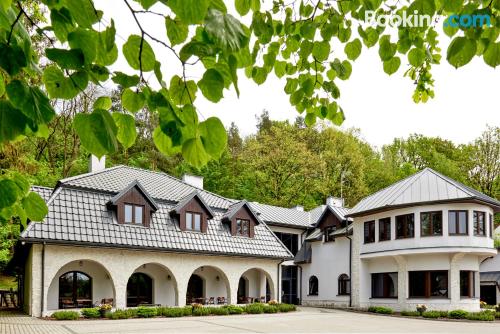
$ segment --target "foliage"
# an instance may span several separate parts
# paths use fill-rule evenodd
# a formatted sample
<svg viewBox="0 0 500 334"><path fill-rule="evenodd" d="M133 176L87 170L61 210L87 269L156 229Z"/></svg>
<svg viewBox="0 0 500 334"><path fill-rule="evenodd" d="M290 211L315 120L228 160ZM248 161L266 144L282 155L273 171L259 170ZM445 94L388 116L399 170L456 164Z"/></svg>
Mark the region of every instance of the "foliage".
<svg viewBox="0 0 500 334"><path fill-rule="evenodd" d="M118 309L114 311L106 313L106 317L107 317L114 320L121 319L135 318L138 314L138 310L136 309Z"/></svg>
<svg viewBox="0 0 500 334"><path fill-rule="evenodd" d="M468 313L467 311L461 310L453 310L449 312L448 315L449 318L458 319L463 319L467 317Z"/></svg>
<svg viewBox="0 0 500 334"><path fill-rule="evenodd" d="M264 312L264 307L262 303L251 303L253 304L249 304L244 307L245 312L249 314L260 314Z"/></svg>
<svg viewBox="0 0 500 334"><path fill-rule="evenodd" d="M80 318L80 313L76 311L57 311L52 314L52 317L56 319L57 320L76 320Z"/></svg>
<svg viewBox="0 0 500 334"><path fill-rule="evenodd" d="M444 318L448 317L448 312L446 311L426 311L422 313L422 316L425 318Z"/></svg>
<svg viewBox="0 0 500 334"><path fill-rule="evenodd" d="M393 309L387 307L379 306L372 306L368 308L368 312L384 314L392 314L394 313Z"/></svg>
<svg viewBox="0 0 500 334"><path fill-rule="evenodd" d="M88 318L100 318L101 316L100 308L96 307L92 308L85 308L80 311L83 317Z"/></svg>
<svg viewBox="0 0 500 334"><path fill-rule="evenodd" d="M292 304L280 303L281 304L277 304L276 306L279 312L287 312L296 311L296 305Z"/></svg>
<svg viewBox="0 0 500 334"><path fill-rule="evenodd" d="M211 313L211 308L209 307L193 307L192 314L194 316L203 316L210 315Z"/></svg>
<svg viewBox="0 0 500 334"><path fill-rule="evenodd" d="M185 308L179 307L158 307L157 310L157 314L158 316L169 317L182 317L187 315L191 315L191 307L183 307Z"/></svg>
<svg viewBox="0 0 500 334"><path fill-rule="evenodd" d="M228 309L223 307L210 307L210 314L215 315L229 315L230 313Z"/></svg>
<svg viewBox="0 0 500 334"><path fill-rule="evenodd" d="M221 307L227 309L229 314L241 314L245 311L244 310L242 307L234 305L225 305Z"/></svg>
<svg viewBox="0 0 500 334"><path fill-rule="evenodd" d="M483 311L481 312L472 312L467 314L466 319L470 320L487 321L494 321L495 319L495 313L493 312L487 311Z"/></svg>
<svg viewBox="0 0 500 334"><path fill-rule="evenodd" d="M263 309L264 313L277 313L279 311L277 306L269 305L264 305Z"/></svg>
<svg viewBox="0 0 500 334"><path fill-rule="evenodd" d="M407 311L401 311L401 316L417 317L421 316L421 313L417 311L411 311L405 310Z"/></svg>
<svg viewBox="0 0 500 334"><path fill-rule="evenodd" d="M137 316L140 318L148 318L157 316L157 308L151 307L139 306L137 309Z"/></svg>
<svg viewBox="0 0 500 334"><path fill-rule="evenodd" d="M414 102L425 102L434 96L432 69L442 58L436 25L375 28L363 22L366 10L375 10L377 15L400 15L417 11L431 16L435 22L455 13L481 13L491 16L492 26L469 28L443 28L452 41L446 52L446 60L455 67L465 66L475 57L481 57L488 66L495 67L500 64L498 30L500 3L496 1L454 1L452 5L436 0L410 0L386 7L383 1L327 1L297 2L273 1L272 7L267 8L258 1L236 1L236 13L230 13L224 1L194 0L125 0L119 3L131 13L135 30L120 50L115 41L117 32L113 20L107 21L103 12L95 8L93 0L75 0L23 2L6 0L0 5L0 145L12 144L26 137L47 137L47 125L57 117L52 100L70 100L84 93L90 83L99 85L110 79L126 88L121 97L124 109L112 114L107 103L98 103L87 113L75 115L73 126L84 148L95 155L112 154L133 144L137 131L132 125L132 114L141 110L157 118L154 142L160 152L170 155L180 154L189 164L200 167L221 156L226 148L227 136L219 119L212 118L199 122L195 97L202 95L209 101L218 102L231 87L239 94L239 69L257 84L262 84L274 73L281 81L292 105L304 116L305 125L313 125L320 118L340 125L345 118L343 109L338 105L340 81L348 80L353 70L353 63L365 50L378 45L382 71L392 75L405 63L405 76L415 83ZM39 220L44 214L43 201L24 188L20 191L10 181L18 184L27 181L20 176L2 176L0 212L5 221L14 216ZM164 18L167 33L161 38L155 37L145 27L145 20L152 15ZM131 69L126 73L112 70L120 51ZM177 61L165 71L166 62L154 52L156 47L164 49ZM199 80L193 80L189 70L193 68L201 69L204 73ZM32 9L42 8L47 14L41 15ZM250 25L246 27L240 20L249 21ZM168 73L173 77L163 78Z"/></svg>

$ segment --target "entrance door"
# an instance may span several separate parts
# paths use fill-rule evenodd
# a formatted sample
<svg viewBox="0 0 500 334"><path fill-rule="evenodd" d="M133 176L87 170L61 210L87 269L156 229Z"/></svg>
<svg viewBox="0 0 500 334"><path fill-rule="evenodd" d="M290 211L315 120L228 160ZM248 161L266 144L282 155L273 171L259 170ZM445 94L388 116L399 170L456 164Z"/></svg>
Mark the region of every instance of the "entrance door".
<svg viewBox="0 0 500 334"><path fill-rule="evenodd" d="M246 296L247 286L247 282L245 278L241 277L240 277L238 286L237 297L238 303L246 303L246 299L247 295Z"/></svg>
<svg viewBox="0 0 500 334"><path fill-rule="evenodd" d="M188 285L187 291L186 298L187 303L190 304L195 302L199 303L204 296L203 287L203 279L199 276L195 274L193 274L190 278Z"/></svg>
<svg viewBox="0 0 500 334"><path fill-rule="evenodd" d="M282 289L281 294L283 303L298 304L297 287L297 272L298 274L297 266L282 266Z"/></svg>
<svg viewBox="0 0 500 334"><path fill-rule="evenodd" d="M480 288L480 299L485 302L489 305L497 305L496 294L496 289L497 289L496 285L481 285Z"/></svg>
<svg viewBox="0 0 500 334"><path fill-rule="evenodd" d="M134 307L139 305L152 304L153 302L152 294L153 288L152 289L153 282L152 278L147 275L143 273L133 273L129 279L127 285L127 307Z"/></svg>

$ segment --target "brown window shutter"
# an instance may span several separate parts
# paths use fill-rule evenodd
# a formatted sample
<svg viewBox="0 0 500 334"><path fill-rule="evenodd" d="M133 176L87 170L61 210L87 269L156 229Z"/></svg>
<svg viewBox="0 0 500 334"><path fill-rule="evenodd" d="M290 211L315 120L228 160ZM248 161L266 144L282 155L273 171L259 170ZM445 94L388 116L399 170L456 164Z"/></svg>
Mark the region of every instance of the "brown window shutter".
<svg viewBox="0 0 500 334"><path fill-rule="evenodd" d="M231 235L234 236L236 235L236 220L234 219L232 219L230 223L230 227Z"/></svg>
<svg viewBox="0 0 500 334"><path fill-rule="evenodd" d="M185 212L183 211L182 210L179 216L179 226L182 231L185 231L186 229L186 223Z"/></svg>
<svg viewBox="0 0 500 334"><path fill-rule="evenodd" d="M249 228L249 237L252 238L254 237L254 224L251 220L249 224L250 225Z"/></svg>
<svg viewBox="0 0 500 334"><path fill-rule="evenodd" d="M206 233L208 228L208 223L207 216L205 214L201 214L201 229L202 233Z"/></svg>
<svg viewBox="0 0 500 334"><path fill-rule="evenodd" d="M150 225L151 213L149 209L148 208L144 208L143 211L143 224L145 227L149 227Z"/></svg>

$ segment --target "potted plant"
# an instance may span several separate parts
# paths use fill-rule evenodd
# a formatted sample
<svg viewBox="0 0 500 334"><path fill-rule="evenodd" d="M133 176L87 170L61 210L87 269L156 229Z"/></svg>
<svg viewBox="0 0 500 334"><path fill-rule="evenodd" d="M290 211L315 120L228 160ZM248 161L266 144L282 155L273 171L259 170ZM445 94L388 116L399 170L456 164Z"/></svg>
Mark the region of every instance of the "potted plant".
<svg viewBox="0 0 500 334"><path fill-rule="evenodd" d="M102 319L103 318L104 318L107 312L109 312L111 310L112 306L113 305L104 303L99 305L99 311Z"/></svg>
<svg viewBox="0 0 500 334"><path fill-rule="evenodd" d="M422 304L418 304L416 307L417 313L418 311L421 316L427 309L426 305Z"/></svg>

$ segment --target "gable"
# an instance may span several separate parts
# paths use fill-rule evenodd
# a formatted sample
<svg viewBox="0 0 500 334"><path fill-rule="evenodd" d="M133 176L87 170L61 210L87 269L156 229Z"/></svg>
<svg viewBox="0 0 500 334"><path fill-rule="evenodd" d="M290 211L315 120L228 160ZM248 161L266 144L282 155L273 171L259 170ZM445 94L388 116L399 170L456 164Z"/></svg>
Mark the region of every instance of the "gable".
<svg viewBox="0 0 500 334"><path fill-rule="evenodd" d="M127 223L125 217L126 217L125 208L128 206L132 206L132 210L135 210L135 207L142 207L142 222L139 224L144 226L149 227L151 218L151 213L157 211L157 206L156 204L143 189L138 182L134 182L121 192L112 198L108 204L108 207L116 212L117 221L122 224ZM135 216L135 211L131 214Z"/></svg>
<svg viewBox="0 0 500 334"><path fill-rule="evenodd" d="M343 227L343 223L332 211L327 208L317 224L317 227L322 230L326 229L328 227L336 227L336 229L341 229L339 228Z"/></svg>

